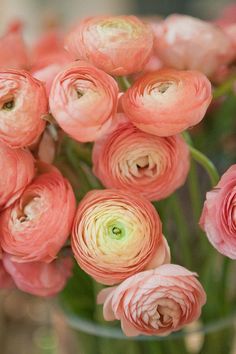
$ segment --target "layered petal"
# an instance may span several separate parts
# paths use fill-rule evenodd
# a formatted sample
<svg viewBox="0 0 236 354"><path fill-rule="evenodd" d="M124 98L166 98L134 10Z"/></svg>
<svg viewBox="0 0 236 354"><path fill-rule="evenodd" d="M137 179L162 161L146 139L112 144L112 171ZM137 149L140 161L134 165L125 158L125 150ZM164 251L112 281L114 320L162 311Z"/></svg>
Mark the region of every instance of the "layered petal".
<svg viewBox="0 0 236 354"><path fill-rule="evenodd" d="M141 334L150 335L167 335L174 331L176 331L195 320L200 316L202 307L206 301L206 295L195 274L180 266L171 264L166 264L155 269L142 272L132 276L116 287L112 287L110 291L106 289L102 290L98 296L98 303L104 303L103 310L104 318L109 321L116 319L121 321L121 325L122 329L127 336L136 336Z"/></svg>
<svg viewBox="0 0 236 354"><path fill-rule="evenodd" d="M50 108L53 115L62 129L76 140L82 142L93 141L99 138L108 128L111 125L112 119L117 110L118 96L118 87L116 81L110 76L104 72L85 62L79 61L71 64L64 70L59 73L54 80L50 94Z"/></svg>
<svg viewBox="0 0 236 354"><path fill-rule="evenodd" d="M0 231L1 237L0 242L4 251L10 255L12 260L18 262L32 262L36 261L51 262L55 257L64 244L70 233L75 210L75 198L71 187L69 183L60 173L57 169L49 165L43 164L44 171L26 188L20 198L0 215Z"/></svg>
<svg viewBox="0 0 236 354"><path fill-rule="evenodd" d="M232 44L230 40L224 32L220 28L215 25L190 16L173 14L169 16L157 25L154 32L155 36L154 43L154 47L157 54L163 63L167 66L181 70L188 69L201 71L201 72L210 77L215 73L221 65L225 65L232 60Z"/></svg>
<svg viewBox="0 0 236 354"><path fill-rule="evenodd" d="M85 19L75 26L68 35L65 41L65 46L69 53L76 59L82 59L88 61L97 67L112 75L126 75L141 71L148 60L152 50L153 44L153 35L151 29L135 16L97 16Z"/></svg>
<svg viewBox="0 0 236 354"><path fill-rule="evenodd" d="M5 171L4 178L0 178L0 210L7 207L13 203L23 192L25 188L32 180L35 174L34 160L33 157L29 151L21 149L12 149L5 144L0 142L0 170Z"/></svg>
<svg viewBox="0 0 236 354"><path fill-rule="evenodd" d="M213 190L207 193L200 221L200 225L205 232L210 242L219 252L232 259L236 259L236 165L233 165L227 170Z"/></svg>
<svg viewBox="0 0 236 354"><path fill-rule="evenodd" d="M146 74L137 80L126 92L122 97L122 103L124 111L127 116L131 121L135 125L141 130L159 136L169 136L177 134L190 127L194 126L202 120L211 101L212 97L210 81L202 73L195 71L180 71L173 69L163 69L155 72Z"/></svg>
<svg viewBox="0 0 236 354"><path fill-rule="evenodd" d="M118 128L110 134L95 143L93 150L93 172L101 181L105 187L123 189L132 191L142 195L150 200L160 200L170 195L185 182L189 169L190 162L188 146L180 135L169 137L159 137L141 131L129 122L119 124Z"/></svg>
<svg viewBox="0 0 236 354"><path fill-rule="evenodd" d="M23 291L34 295L46 297L53 296L60 292L64 287L68 279L72 274L72 270L73 264L72 259L68 257L58 259L48 264L41 262L19 263L12 261L10 256L4 254L3 262L5 267L17 286L17 288Z"/></svg>
<svg viewBox="0 0 236 354"><path fill-rule="evenodd" d="M133 193L117 190L96 190L88 193L79 205L74 221L73 226L71 243L73 252L77 261L81 268L96 280L101 283L110 285L118 283L148 266L152 260L156 264L160 264L169 261L169 251L167 243L163 237L160 219L155 209L149 201Z"/></svg>
<svg viewBox="0 0 236 354"><path fill-rule="evenodd" d="M43 83L32 77L30 73L22 70L15 70L7 69L0 71L0 141L1 141L14 148L29 146L36 141L44 129L45 123L44 117L48 111L48 104L45 89Z"/></svg>

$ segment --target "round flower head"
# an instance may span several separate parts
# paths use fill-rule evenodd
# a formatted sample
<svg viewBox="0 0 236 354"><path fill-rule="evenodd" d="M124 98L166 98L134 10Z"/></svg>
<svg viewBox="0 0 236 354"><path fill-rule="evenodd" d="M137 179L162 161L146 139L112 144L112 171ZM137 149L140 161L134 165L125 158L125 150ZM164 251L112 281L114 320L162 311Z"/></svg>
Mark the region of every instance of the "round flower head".
<svg viewBox="0 0 236 354"><path fill-rule="evenodd" d="M28 146L35 142L44 129L45 125L45 120L42 118L48 113L48 106L46 94L43 84L28 73L21 70L10 70L0 71L0 141L5 143L14 148Z"/></svg>
<svg viewBox="0 0 236 354"><path fill-rule="evenodd" d="M43 173L37 177L24 191L20 198L11 206L3 212L0 217L0 229L1 237L0 242L3 250L11 255L13 261L20 262L32 262L36 261L51 262L56 256L58 252L64 244L70 233L75 210L75 198L72 189L67 180L63 178L59 171L55 168L49 165L43 164Z"/></svg>
<svg viewBox="0 0 236 354"><path fill-rule="evenodd" d="M34 164L34 160L30 152L26 150L20 149L12 149L6 145L0 142L0 170L5 171L4 178L0 178L0 210L8 206L14 202L20 195L23 191L26 186L30 183L34 176L35 172Z"/></svg>
<svg viewBox="0 0 236 354"><path fill-rule="evenodd" d="M116 112L118 99L118 87L116 81L110 76L104 72L85 62L75 62L59 73L53 83L50 95L50 108L53 115L62 129L76 140L82 142L93 141L97 139L107 130L111 123L113 117Z"/></svg>
<svg viewBox="0 0 236 354"><path fill-rule="evenodd" d="M180 15L171 15L157 25L154 32L154 47L157 54L163 63L167 66L181 70L188 69L201 71L208 76L212 76L217 69L222 65L227 64L232 58L232 46L230 41L220 28L214 25L190 16Z"/></svg>
<svg viewBox="0 0 236 354"><path fill-rule="evenodd" d="M55 260L50 263L37 262L27 263L22 263L12 262L11 257L4 255L3 262L6 269L11 276L15 283L18 289L31 294L44 297L53 296L60 292L64 287L69 277L71 276L73 263L70 257Z"/></svg>
<svg viewBox="0 0 236 354"><path fill-rule="evenodd" d="M98 303L104 303L103 311L105 320L111 321L116 319L121 321L121 325L122 329L127 336L136 336L141 334L150 335L167 335L198 319L201 313L201 307L206 303L206 296L204 290L198 280L194 277L197 275L180 266L172 264L166 264L155 269L142 272L134 275L126 280L118 286L102 290L98 296Z"/></svg>
<svg viewBox="0 0 236 354"><path fill-rule="evenodd" d="M162 234L161 223L158 215L155 209L149 201L132 193L116 190L96 190L88 193L79 205L73 224L71 245L73 252L77 261L81 268L96 280L101 283L110 285L118 283L133 274L146 268L153 267L166 262L169 262L170 258L168 246Z"/></svg>
<svg viewBox="0 0 236 354"><path fill-rule="evenodd" d="M107 188L116 188L130 190L144 196L150 200L159 200L164 198L172 193L185 182L189 169L190 162L189 155L189 150L187 145L181 136L163 137L158 137L141 131L129 123L120 124L119 128L99 141L95 143L93 151L93 170L95 174Z"/></svg>
<svg viewBox="0 0 236 354"><path fill-rule="evenodd" d="M169 136L177 134L198 123L202 120L211 101L212 97L210 81L202 74L196 71L179 71L172 69L163 69L155 72L146 74L135 82L122 97L122 103L124 111L128 118L140 129L146 132L160 136Z"/></svg>
<svg viewBox="0 0 236 354"><path fill-rule="evenodd" d="M232 259L236 259L236 165L232 165L221 178L219 182L212 191L208 192L206 196L206 199L200 220L200 224L203 230L205 230L207 236L212 245L221 253Z"/></svg>
<svg viewBox="0 0 236 354"><path fill-rule="evenodd" d="M153 35L150 28L134 16L98 16L88 18L82 21L76 26L72 30L68 35L65 42L66 48L75 59L82 59L88 61L106 72L117 76L131 74L135 72L141 71L148 60L152 50L153 44Z"/></svg>

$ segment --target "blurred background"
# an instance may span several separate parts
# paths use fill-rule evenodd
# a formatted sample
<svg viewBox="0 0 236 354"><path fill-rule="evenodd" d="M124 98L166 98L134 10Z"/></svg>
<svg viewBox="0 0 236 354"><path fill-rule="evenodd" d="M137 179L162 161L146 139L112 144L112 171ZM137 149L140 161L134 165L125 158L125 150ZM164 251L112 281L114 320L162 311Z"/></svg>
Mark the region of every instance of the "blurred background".
<svg viewBox="0 0 236 354"><path fill-rule="evenodd" d="M57 23L62 27L67 28L76 20L88 16L100 14L127 14L150 15L161 15L166 16L172 13L179 13L188 14L205 19L210 20L219 17L223 8L233 3L233 1L227 0L166 0L162 1L148 0L66 0L0 0L0 30L2 34L10 19L21 19L25 24L25 35L27 40L30 41L38 35L42 29ZM0 354L87 354L81 352L76 341L75 334L67 327L55 300L44 300L15 291L0 292Z"/></svg>

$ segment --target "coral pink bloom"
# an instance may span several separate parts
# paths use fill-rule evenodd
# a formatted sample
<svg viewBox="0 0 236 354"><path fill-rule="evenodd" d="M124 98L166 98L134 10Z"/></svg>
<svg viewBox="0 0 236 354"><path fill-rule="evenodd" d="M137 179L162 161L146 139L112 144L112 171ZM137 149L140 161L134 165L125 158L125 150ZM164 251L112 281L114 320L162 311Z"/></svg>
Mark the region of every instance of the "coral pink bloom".
<svg viewBox="0 0 236 354"><path fill-rule="evenodd" d="M93 151L93 170L95 174L107 188L116 188L130 190L142 195L150 200L159 200L164 198L172 193L185 182L189 169L190 160L188 147L184 140L181 136L163 137L158 137L139 130L129 122L121 124L117 130L106 136L101 140L95 143Z"/></svg>
<svg viewBox="0 0 236 354"><path fill-rule="evenodd" d="M68 279L72 275L72 271L73 263L70 257L58 259L48 264L43 262L21 263L17 263L12 261L10 255L4 255L3 260L4 265L7 270L12 277L17 287L21 290L28 293L35 295L48 297L49 296L53 296L60 292L64 287Z"/></svg>
<svg viewBox="0 0 236 354"><path fill-rule="evenodd" d="M206 196L206 199L200 220L200 224L212 245L221 253L232 259L236 259L236 164L231 166L221 178L219 182L212 191L208 192Z"/></svg>
<svg viewBox="0 0 236 354"><path fill-rule="evenodd" d="M195 277L197 273L193 273L178 265L168 264L155 269L138 273L127 279L117 287L103 289L98 296L98 303L104 303L103 311L105 320L111 321L116 319L121 321L122 329L127 336L136 336L141 334L150 335L167 335L172 332L181 329L184 325L188 324L197 319L201 313L201 307L206 303L206 296L204 290L199 282Z"/></svg>
<svg viewBox="0 0 236 354"><path fill-rule="evenodd" d="M165 239L162 235L162 229L159 217L155 209L149 201L128 191L110 190L96 190L88 193L80 203L74 220L72 232L72 250L78 263L82 269L96 280L101 283L110 285L118 283L141 270L157 266L170 261L169 248Z"/></svg>
<svg viewBox="0 0 236 354"><path fill-rule="evenodd" d="M12 261L23 262L32 262L36 261L51 262L56 256L58 252L64 244L70 233L75 210L75 198L71 187L67 180L63 178L59 171L54 167L44 164L45 171L34 180L24 191L20 198L11 206L3 212L0 217L0 223L1 245L4 251L12 256Z"/></svg>
<svg viewBox="0 0 236 354"><path fill-rule="evenodd" d="M0 69L10 69L8 68L16 69L27 69L29 66L29 60L28 51L26 46L23 40L21 32L22 30L22 26L19 22L15 23L15 22L10 24L9 28L6 34L0 38Z"/></svg>
<svg viewBox="0 0 236 354"><path fill-rule="evenodd" d="M13 280L9 273L6 270L3 264L2 260L0 260L0 289L11 289L15 287L14 281Z"/></svg>
<svg viewBox="0 0 236 354"><path fill-rule="evenodd" d="M62 129L76 140L82 142L93 141L97 139L107 130L111 123L117 108L118 94L118 87L116 81L110 76L104 72L85 62L75 62L59 73L53 83L50 95L50 108L53 115Z"/></svg>
<svg viewBox="0 0 236 354"><path fill-rule="evenodd" d="M53 30L46 33L39 39L35 46L33 50L33 61L32 70L33 76L42 81L46 83L45 84L47 95L49 95L52 83L55 77L62 69L66 65L72 61L72 60L67 51L63 47L63 39L61 34L57 31Z"/></svg>
<svg viewBox="0 0 236 354"><path fill-rule="evenodd" d="M154 45L156 52L165 65L181 70L188 69L198 70L211 77L220 66L226 64L231 61L232 55L232 49L231 42L221 29L214 25L192 17L183 15L172 15L168 17L156 27Z"/></svg>
<svg viewBox="0 0 236 354"><path fill-rule="evenodd" d="M173 69L164 69L147 74L137 80L126 92L122 98L123 109L128 118L141 130L159 136L169 136L177 134L198 123L202 120L211 101L212 97L210 81L201 73L196 71L180 71Z"/></svg>
<svg viewBox="0 0 236 354"><path fill-rule="evenodd" d="M88 18L82 21L76 26L72 30L67 37L65 42L66 48L71 55L76 59L82 59L90 62L99 68L112 75L125 75L134 73L142 70L151 53L153 45L153 34L150 28L141 21L135 16L99 16Z"/></svg>
<svg viewBox="0 0 236 354"><path fill-rule="evenodd" d="M14 202L20 195L23 191L26 186L30 183L34 176L35 172L34 164L34 160L31 154L27 150L19 149L12 149L6 145L0 142L0 169L3 173L5 170L4 176L0 180L0 210L8 206Z"/></svg>
<svg viewBox="0 0 236 354"><path fill-rule="evenodd" d="M48 112L48 104L45 90L43 84L31 76L28 72L21 70L12 70L8 70L0 71L0 141L5 143L14 148L28 146L37 140L37 139L44 129L45 125L45 122L43 118Z"/></svg>

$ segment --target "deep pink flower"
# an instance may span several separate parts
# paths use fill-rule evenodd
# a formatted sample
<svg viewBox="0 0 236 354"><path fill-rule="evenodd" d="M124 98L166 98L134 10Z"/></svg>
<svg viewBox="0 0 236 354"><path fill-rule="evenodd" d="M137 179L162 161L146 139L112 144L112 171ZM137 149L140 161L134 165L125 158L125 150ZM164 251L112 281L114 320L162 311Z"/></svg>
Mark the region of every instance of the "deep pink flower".
<svg viewBox="0 0 236 354"><path fill-rule="evenodd" d="M233 259L236 259L236 164L229 168L221 178L219 182L212 191L208 192L206 196L206 199L200 220L200 225L206 233L207 236L212 245L221 253Z"/></svg>
<svg viewBox="0 0 236 354"><path fill-rule="evenodd" d="M42 164L44 171L26 188L20 198L0 215L0 231L1 237L0 242L2 247L5 252L11 255L12 261L21 262L35 262L33 261L51 262L55 257L64 244L70 233L75 210L75 198L71 187L69 183L56 168L50 165Z"/></svg>

